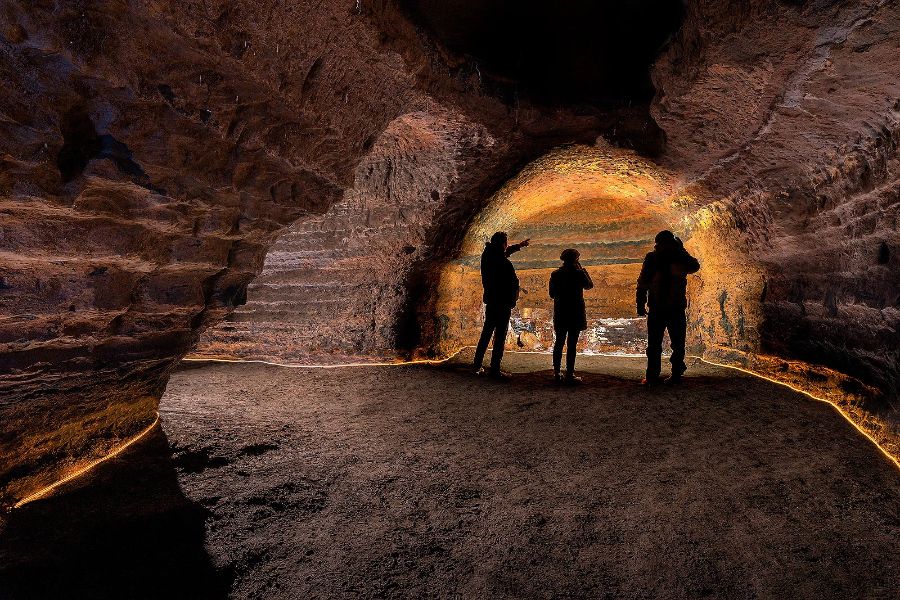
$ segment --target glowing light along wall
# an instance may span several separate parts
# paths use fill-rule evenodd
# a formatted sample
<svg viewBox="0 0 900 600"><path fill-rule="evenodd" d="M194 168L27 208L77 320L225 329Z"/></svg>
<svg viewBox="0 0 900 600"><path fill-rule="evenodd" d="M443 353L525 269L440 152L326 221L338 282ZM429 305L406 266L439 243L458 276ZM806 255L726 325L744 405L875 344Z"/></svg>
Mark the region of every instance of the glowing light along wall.
<svg viewBox="0 0 900 600"><path fill-rule="evenodd" d="M577 247L581 253L581 262L590 272L596 288L586 293L589 328L579 341L582 351L637 353L644 352L644 321L635 317L634 286L644 254L652 249L655 232L668 227L684 237L690 250L704 262L703 276L691 279L696 305L692 307L690 339L695 347L708 344L710 339L725 339L716 333L714 289L738 300L744 293L734 293L736 279L749 278L748 290L759 287L752 268L719 229L715 209L708 206L710 199L685 185L677 175L631 152L603 145L589 146L577 145L556 150L535 161L499 190L466 232L460 257L446 265L440 277L437 314L442 328L442 351L476 341L482 322L479 262L485 241L497 230L508 231L512 242L531 237L531 246L513 257L522 287L507 345L513 348L519 338L525 350L544 350L552 344L552 301L546 292L550 273L560 265L559 254L566 247ZM749 332L754 310L741 305L744 332ZM738 270L738 274L717 282L719 273Z"/></svg>

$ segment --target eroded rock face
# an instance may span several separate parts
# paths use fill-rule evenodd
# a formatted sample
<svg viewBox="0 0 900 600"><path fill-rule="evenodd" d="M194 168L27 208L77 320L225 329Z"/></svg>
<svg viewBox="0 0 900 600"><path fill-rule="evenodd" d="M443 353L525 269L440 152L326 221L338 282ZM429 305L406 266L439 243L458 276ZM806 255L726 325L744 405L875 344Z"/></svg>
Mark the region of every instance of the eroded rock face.
<svg viewBox="0 0 900 600"><path fill-rule="evenodd" d="M397 53L379 51L381 41L364 19L345 6L260 7L258 3L127 3L111 2L6 2L0 15L3 81L0 186L2 246L2 408L0 483L6 499L33 485L27 478L47 465L91 453L148 422L173 362L190 348L204 323L216 321L242 299L277 231L307 212L321 212L338 199L366 145L407 105L410 80ZM394 87L391 95L350 92L379 86ZM300 22L312 35L294 35ZM331 44L333 34L353 43Z"/></svg>
<svg viewBox="0 0 900 600"><path fill-rule="evenodd" d="M724 10L719 2L690 2L685 26L653 71L658 93L652 112L669 139L663 162L709 189L712 201L726 212L731 234L747 242L747 254L766 269L759 296L762 321L759 332L762 350L830 366L882 388L896 404L900 375L900 277L898 218L900 178L900 52L900 8L891 3L867 1L848 3L769 4ZM721 322L712 324L712 344L735 348L741 341ZM722 314L734 320L734 305L725 288Z"/></svg>
<svg viewBox="0 0 900 600"><path fill-rule="evenodd" d="M396 356L397 317L407 299L407 279L413 263L429 252L427 233L443 200L452 192L466 158L477 152L490 152L497 142L484 126L432 102L426 109L402 115L393 120L357 168L353 187L322 216L298 220L271 247L260 275L248 288L248 304L239 308L201 338L195 356L240 356L288 361L327 360L328 356L365 358Z"/></svg>
<svg viewBox="0 0 900 600"><path fill-rule="evenodd" d="M265 254L282 229L308 215L320 215L348 194L360 162L391 123L403 115L452 113L448 122L473 122L454 143L465 145L480 128L489 127L496 144L475 143L473 151L456 158L470 169L442 201L442 212L467 216L475 200L458 208L453 197L497 184L519 163L562 141L592 137L615 120L596 115L548 114L523 105L516 111L478 92L478 82L463 71L447 74L392 3L136 2L105 1L89 2L6 2L0 12L0 71L6 86L0 97L0 235L3 260L0 264L0 393L0 502L18 499L83 458L96 455L149 422L172 366L195 342L200 331L246 301L246 287L262 267ZM449 106L441 109L432 94Z"/></svg>

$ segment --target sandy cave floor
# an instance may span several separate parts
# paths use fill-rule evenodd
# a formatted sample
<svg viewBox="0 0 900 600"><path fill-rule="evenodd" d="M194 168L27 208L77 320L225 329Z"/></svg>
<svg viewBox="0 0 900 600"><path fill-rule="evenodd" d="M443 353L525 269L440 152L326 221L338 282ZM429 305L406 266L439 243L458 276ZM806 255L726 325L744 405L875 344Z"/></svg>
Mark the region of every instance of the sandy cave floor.
<svg viewBox="0 0 900 600"><path fill-rule="evenodd" d="M324 369L292 369L250 364L214 364L182 370L173 376L161 405L162 425L152 436L55 495L12 512L0 521L0 597L185 598L499 597L720 598L895 598L900 587L900 472L830 406L734 371L696 364L683 386L646 392L636 386L644 362L634 358L580 357L584 386L557 388L550 382L546 355L510 354L506 366L518 374L510 383L495 383L469 374L465 355L447 365Z"/></svg>

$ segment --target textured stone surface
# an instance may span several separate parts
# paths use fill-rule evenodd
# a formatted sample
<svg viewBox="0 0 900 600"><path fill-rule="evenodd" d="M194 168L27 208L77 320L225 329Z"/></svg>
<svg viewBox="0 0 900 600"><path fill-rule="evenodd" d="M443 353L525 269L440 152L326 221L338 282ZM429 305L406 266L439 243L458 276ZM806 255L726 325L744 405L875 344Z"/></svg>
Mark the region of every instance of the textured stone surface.
<svg viewBox="0 0 900 600"><path fill-rule="evenodd" d="M900 178L900 7L891 2L863 1L842 3L774 4L723 10L721 2L690 2L685 26L653 71L658 91L652 113L667 134L668 146L662 163L701 183L729 217L731 234L746 242L746 254L765 269L759 296L761 319L759 342L764 351L828 365L881 387L896 408L900 381L900 222L898 218ZM712 343L737 346L732 319L712 324ZM723 316L734 312L733 298L723 299Z"/></svg>
<svg viewBox="0 0 900 600"><path fill-rule="evenodd" d="M484 127L460 115L433 105L422 111L404 114L391 123L356 169L354 184L323 216L299 220L277 240L267 255L263 270L248 290L248 304L235 310L223 323L202 336L195 356L222 355L297 361L309 358L320 361L332 353L345 360L348 355L360 356L395 355L397 316L406 301L406 281L412 264L428 251L428 230L443 200L452 192L465 156L480 147L492 147L496 142Z"/></svg>
<svg viewBox="0 0 900 600"><path fill-rule="evenodd" d="M0 485L40 470L44 461L58 462L90 452L92 446L140 427L153 413L153 402L143 402L142 418L132 414L116 428L104 412L130 413L137 397L159 398L171 364L191 346L200 327L240 302L278 230L308 211L320 212L337 199L368 139L394 118L406 101L410 80L397 53L381 51L377 33L344 5L284 7L276 3L107 2L6 2L2 12L2 76L8 91L0 97L2 237L2 409ZM393 94L343 93L386 85L395 86ZM82 433L73 438L46 439L69 426ZM293 35L300 23L315 35ZM348 41L333 45L332 34Z"/></svg>

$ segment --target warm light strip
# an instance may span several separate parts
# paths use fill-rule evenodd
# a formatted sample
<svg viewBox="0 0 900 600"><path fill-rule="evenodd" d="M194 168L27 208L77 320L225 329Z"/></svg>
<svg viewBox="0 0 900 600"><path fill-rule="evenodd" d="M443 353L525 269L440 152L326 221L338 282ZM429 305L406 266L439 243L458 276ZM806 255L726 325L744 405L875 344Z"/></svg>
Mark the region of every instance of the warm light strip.
<svg viewBox="0 0 900 600"><path fill-rule="evenodd" d="M320 364L285 363L281 363L256 359L194 358L184 358L183 361L188 362L240 363L259 364L288 368L328 369L349 367L392 366L402 366L418 364L443 364L453 359L464 350L476 346L463 346L449 356L442 359L421 359L409 361L377 362ZM583 354L583 356L598 356L626 358L644 357L645 354L599 353ZM550 356L551 351L535 351L507 350L506 353L523 354L538 354Z"/></svg>
<svg viewBox="0 0 900 600"><path fill-rule="evenodd" d="M833 402L823 398L818 397L807 391L796 387L786 382L775 379L754 371L746 369L736 366L713 361L697 356L690 356L708 364L724 368L733 369L754 376L772 383L786 387L796 392L804 395L814 400L826 403L836 409L839 414L859 432L875 445L876 448L898 468L900 468L900 461L880 445L877 440L861 427L839 406Z"/></svg>
<svg viewBox="0 0 900 600"><path fill-rule="evenodd" d="M402 366L418 364L442 364L452 359L467 347L463 347L444 359L419 359L408 361L376 362L343 363L325 364L281 363L255 359L234 359L212 358L187 358L181 359L185 362L242 363L257 364L287 368L318 369L329 369L351 367L379 367Z"/></svg>
<svg viewBox="0 0 900 600"><path fill-rule="evenodd" d="M126 449L150 433L159 422L160 416L158 411L154 420L149 426L134 437L102 457L93 461L87 465L71 473L53 484L49 485L21 500L14 504L12 508L18 508L30 502L38 499L48 494L58 487L86 473L98 465L118 455Z"/></svg>

